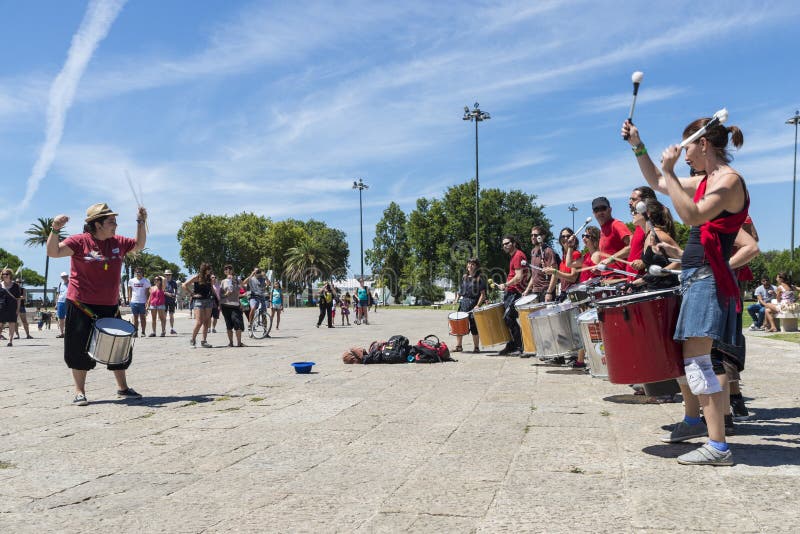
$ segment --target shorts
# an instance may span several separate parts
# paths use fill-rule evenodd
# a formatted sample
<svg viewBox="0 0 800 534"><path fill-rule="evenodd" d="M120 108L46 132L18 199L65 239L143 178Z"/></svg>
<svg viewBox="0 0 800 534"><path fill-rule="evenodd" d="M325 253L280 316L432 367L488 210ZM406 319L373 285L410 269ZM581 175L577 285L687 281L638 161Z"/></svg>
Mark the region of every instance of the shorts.
<svg viewBox="0 0 800 534"><path fill-rule="evenodd" d="M214 306L211 310L211 317L214 319L219 319L220 313L219 307L218 306Z"/></svg>
<svg viewBox="0 0 800 534"><path fill-rule="evenodd" d="M265 297L261 296L251 296L249 302L250 308L254 310L261 308L263 310L267 309L268 307Z"/></svg>
<svg viewBox="0 0 800 534"><path fill-rule="evenodd" d="M168 313L173 314L176 310L176 302L167 300L165 304L165 308Z"/></svg>
<svg viewBox="0 0 800 534"><path fill-rule="evenodd" d="M66 315L64 345L64 361L70 369L83 370L87 371L95 368L97 362L89 357L86 351L88 343L93 331L93 320L76 306L72 301L68 300L66 304ZM119 317L118 306L87 305L98 318ZM132 349L131 356L125 364L116 364L108 365L108 370L121 370L126 369L132 364Z"/></svg>
<svg viewBox="0 0 800 534"><path fill-rule="evenodd" d="M154 305L156 306L151 305L150 308L152 310L166 310L166 306L165 304L163 305Z"/></svg>
<svg viewBox="0 0 800 534"><path fill-rule="evenodd" d="M222 305L222 314L228 331L244 331L244 323L242 309L238 306L228 306Z"/></svg>
<svg viewBox="0 0 800 534"><path fill-rule="evenodd" d="M679 343L689 338L708 338L729 343L734 343L736 339L736 313L735 298L730 299L727 305L721 305L717 296L717 289L713 275L693 279L687 285L687 280L699 269L707 269L710 275L710 267L704 266L697 268L688 268L683 270L681 274L681 287L684 293L673 339Z"/></svg>
<svg viewBox="0 0 800 534"><path fill-rule="evenodd" d="M192 305L194 309L211 309L213 306L213 299L210 298L206 299L194 298Z"/></svg>
<svg viewBox="0 0 800 534"><path fill-rule="evenodd" d="M66 301L62 302L57 302L56 307L56 317L60 320L61 320L66 318L67 311Z"/></svg>
<svg viewBox="0 0 800 534"><path fill-rule="evenodd" d="M130 304L130 308L133 315L145 315L146 311L146 307L145 303L135 303L131 302Z"/></svg>
<svg viewBox="0 0 800 534"><path fill-rule="evenodd" d="M367 308L367 300L359 300L359 307Z"/></svg>

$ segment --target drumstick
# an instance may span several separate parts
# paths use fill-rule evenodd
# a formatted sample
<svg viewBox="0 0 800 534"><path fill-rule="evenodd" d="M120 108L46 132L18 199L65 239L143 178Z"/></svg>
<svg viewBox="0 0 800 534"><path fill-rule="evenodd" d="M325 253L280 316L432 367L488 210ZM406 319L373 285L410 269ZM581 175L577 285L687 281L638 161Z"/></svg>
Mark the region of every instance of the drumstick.
<svg viewBox="0 0 800 534"><path fill-rule="evenodd" d="M707 124L684 140L680 143L680 147L684 148L695 141L706 133L708 129L718 124L721 124L726 122L728 118L728 112L726 108L722 108L715 113L712 118Z"/></svg>
<svg viewBox="0 0 800 534"><path fill-rule="evenodd" d="M637 97L639 86L643 78L643 72L637 71L632 74L631 79L633 83L633 97L629 113L628 122L633 124L632 120L634 112ZM629 135L626 134L623 138L625 140L629 140Z"/></svg>
<svg viewBox="0 0 800 534"><path fill-rule="evenodd" d="M138 208L144 207L141 201L141 197L136 193L134 186L129 173L126 168L125 172L127 181L133 196L136 202ZM145 218L145 225L147 233L149 233L149 226ZM141 192L141 186L139 183L140 187L140 194Z"/></svg>
<svg viewBox="0 0 800 534"><path fill-rule="evenodd" d="M620 259L615 257L615 261L628 265L632 265L632 262L629 262L625 260ZM606 257L611 257L614 255L603 252L600 252L600 254Z"/></svg>
<svg viewBox="0 0 800 534"><path fill-rule="evenodd" d="M592 217L587 217L583 225L577 230L574 233L575 236L578 236L592 220Z"/></svg>
<svg viewBox="0 0 800 534"><path fill-rule="evenodd" d="M635 276L635 274L620 270L611 268L604 264L600 264L596 266L596 269L602 272L607 272L605 271L621 274L627 277L631 276Z"/></svg>
<svg viewBox="0 0 800 534"><path fill-rule="evenodd" d="M648 269L648 273L654 276L665 276L668 274L674 274L679 275L681 274L681 270L668 269L660 267L659 265L651 265Z"/></svg>

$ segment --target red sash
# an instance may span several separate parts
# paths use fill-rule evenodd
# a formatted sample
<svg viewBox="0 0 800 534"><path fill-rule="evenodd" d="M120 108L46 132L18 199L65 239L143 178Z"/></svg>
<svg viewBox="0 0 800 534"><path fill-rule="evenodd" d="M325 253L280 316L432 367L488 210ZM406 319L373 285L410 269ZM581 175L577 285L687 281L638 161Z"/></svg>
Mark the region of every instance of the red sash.
<svg viewBox="0 0 800 534"><path fill-rule="evenodd" d="M744 208L739 213L711 220L700 226L700 240L716 282L718 300L722 305L726 305L732 297L736 299L736 309L737 313L741 312L742 308L737 282L726 260L723 256L719 234L724 233L728 234L738 232L748 215L749 203L749 197L745 188L745 195L746 199ZM707 177L704 177L698 185L693 201L697 204L704 195L707 185Z"/></svg>

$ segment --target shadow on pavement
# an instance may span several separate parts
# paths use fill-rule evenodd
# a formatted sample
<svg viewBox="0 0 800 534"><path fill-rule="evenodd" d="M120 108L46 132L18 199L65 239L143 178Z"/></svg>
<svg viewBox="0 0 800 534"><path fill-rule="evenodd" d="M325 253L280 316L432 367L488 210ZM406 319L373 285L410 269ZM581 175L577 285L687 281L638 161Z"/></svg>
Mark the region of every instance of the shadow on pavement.
<svg viewBox="0 0 800 534"><path fill-rule="evenodd" d="M202 395L180 396L163 396L159 397L153 396L145 396L140 399L111 399L92 401L90 405L109 404L119 404L145 406L157 408L166 406L170 404L186 402L194 404L206 403L214 401L216 397L220 397L224 395L210 394Z"/></svg>
<svg viewBox="0 0 800 534"><path fill-rule="evenodd" d="M645 395L623 394L618 394L605 397L601 400L608 402L620 404L660 404L669 403L659 398ZM670 402L680 402L680 400L674 401L674 400Z"/></svg>

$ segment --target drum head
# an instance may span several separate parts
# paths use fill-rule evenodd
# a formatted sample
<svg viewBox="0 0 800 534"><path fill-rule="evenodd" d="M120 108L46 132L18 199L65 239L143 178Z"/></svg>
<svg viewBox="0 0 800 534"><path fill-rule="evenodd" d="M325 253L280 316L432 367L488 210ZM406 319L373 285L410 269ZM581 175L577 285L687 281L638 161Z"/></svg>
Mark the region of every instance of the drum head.
<svg viewBox="0 0 800 534"><path fill-rule="evenodd" d="M497 303L493 304L485 305L481 307L474 310L476 312L481 312L489 310L495 308L503 306L503 303Z"/></svg>
<svg viewBox="0 0 800 534"><path fill-rule="evenodd" d="M532 295L527 295L520 298L516 300L514 304L517 309L521 308L526 307L534 303L537 299L537 295L531 294Z"/></svg>
<svg viewBox="0 0 800 534"><path fill-rule="evenodd" d="M135 327L130 322L115 318L104 318L96 320L95 327L103 333L112 336L132 336L135 332Z"/></svg>
<svg viewBox="0 0 800 534"><path fill-rule="evenodd" d="M448 314L448 319L452 320L456 320L467 319L469 316L469 312L464 312L459 311Z"/></svg>
<svg viewBox="0 0 800 534"><path fill-rule="evenodd" d="M593 308L580 314L577 318L578 321L581 322L593 323L598 322L598 318L597 309Z"/></svg>
<svg viewBox="0 0 800 534"><path fill-rule="evenodd" d="M677 287L668 289L648 291L633 294L607 298L596 301L595 305L599 307L614 307L666 297L672 295L677 295L678 289Z"/></svg>

